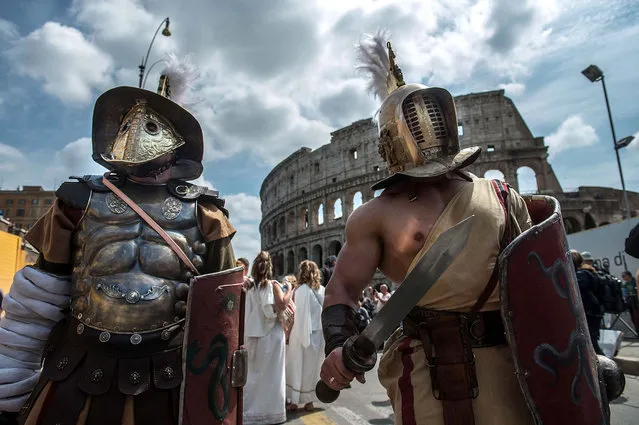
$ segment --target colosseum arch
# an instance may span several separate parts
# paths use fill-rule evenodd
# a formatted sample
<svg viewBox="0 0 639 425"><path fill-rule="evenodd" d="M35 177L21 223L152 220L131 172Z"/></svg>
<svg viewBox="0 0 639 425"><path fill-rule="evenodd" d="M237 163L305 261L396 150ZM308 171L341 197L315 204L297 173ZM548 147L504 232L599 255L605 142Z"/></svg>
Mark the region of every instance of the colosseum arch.
<svg viewBox="0 0 639 425"><path fill-rule="evenodd" d="M324 210L324 204L322 203L320 203L318 208L317 209L317 224L320 225L324 224L324 219L325 215Z"/></svg>
<svg viewBox="0 0 639 425"><path fill-rule="evenodd" d="M517 182L520 194L531 194L538 193L540 188L538 179L537 174L530 166L523 166L518 168L516 172L517 178Z"/></svg>
<svg viewBox="0 0 639 425"><path fill-rule="evenodd" d="M594 218L590 212L586 212L584 216L584 230L596 228L597 227L596 222Z"/></svg>
<svg viewBox="0 0 639 425"><path fill-rule="evenodd" d="M284 216L285 215L283 215L279 217L278 230L278 237L282 237L286 236L287 232L286 225L286 220Z"/></svg>
<svg viewBox="0 0 639 425"><path fill-rule="evenodd" d="M309 211L307 207L303 206L300 210L300 214L298 219L299 221L298 223L300 231L304 231L310 227L309 215Z"/></svg>
<svg viewBox="0 0 639 425"><path fill-rule="evenodd" d="M342 247L342 242L338 240L334 240L329 243L328 250L328 254L329 256L333 255L337 256L339 253Z"/></svg>
<svg viewBox="0 0 639 425"><path fill-rule="evenodd" d="M375 198L380 196L384 189L378 189L374 191L373 197L375 197Z"/></svg>
<svg viewBox="0 0 639 425"><path fill-rule="evenodd" d="M578 232L582 230L582 227L580 223L575 217L570 216L568 217L563 217L564 226L567 234Z"/></svg>
<svg viewBox="0 0 639 425"><path fill-rule="evenodd" d="M305 246L298 249L298 261L300 262L308 259L308 252Z"/></svg>
<svg viewBox="0 0 639 425"><path fill-rule="evenodd" d="M353 196L353 200L352 203L353 207L353 211L363 204L363 195L361 191L357 191Z"/></svg>
<svg viewBox="0 0 639 425"><path fill-rule="evenodd" d="M281 251L276 254L276 255L272 257L273 269L274 276L280 276L284 274L284 256L282 252Z"/></svg>
<svg viewBox="0 0 639 425"><path fill-rule="evenodd" d="M323 253L322 246L318 244L317 244L313 246L312 251L312 255L311 259L320 267L322 266L323 262Z"/></svg>
<svg viewBox="0 0 639 425"><path fill-rule="evenodd" d="M288 234L292 234L297 230L295 224L295 212L293 211L289 211L287 215L286 225L287 231Z"/></svg>
<svg viewBox="0 0 639 425"><path fill-rule="evenodd" d="M337 198L334 202L333 205L333 209L332 216L333 220L337 220L343 217L344 213L343 209L343 204L341 198Z"/></svg>
<svg viewBox="0 0 639 425"><path fill-rule="evenodd" d="M483 175L484 178L489 179L495 179L503 181L505 181L505 176L503 172L497 169L491 169L486 171Z"/></svg>
<svg viewBox="0 0 639 425"><path fill-rule="evenodd" d="M293 250L289 250L287 255L286 264L286 272L287 274L291 274L295 273L295 256Z"/></svg>

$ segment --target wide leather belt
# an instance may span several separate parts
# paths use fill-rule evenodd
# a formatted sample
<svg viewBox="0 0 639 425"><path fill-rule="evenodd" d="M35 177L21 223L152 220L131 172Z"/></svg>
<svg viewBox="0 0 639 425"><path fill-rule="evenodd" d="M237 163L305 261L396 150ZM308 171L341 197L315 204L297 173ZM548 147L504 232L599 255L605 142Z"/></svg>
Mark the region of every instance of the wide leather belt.
<svg viewBox="0 0 639 425"><path fill-rule="evenodd" d="M451 321L456 321L460 327L464 327L469 336L471 347L475 348L488 347L506 344L505 332L499 310L476 314L451 312L445 311L438 311L415 307L408 315L403 322L403 332L407 337L420 340L419 327L423 327L427 331L431 330Z"/></svg>

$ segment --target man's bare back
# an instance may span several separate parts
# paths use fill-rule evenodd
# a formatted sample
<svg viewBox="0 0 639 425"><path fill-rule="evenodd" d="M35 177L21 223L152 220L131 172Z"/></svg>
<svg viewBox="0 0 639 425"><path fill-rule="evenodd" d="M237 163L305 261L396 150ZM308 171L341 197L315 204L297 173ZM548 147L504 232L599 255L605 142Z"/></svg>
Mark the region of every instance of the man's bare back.
<svg viewBox="0 0 639 425"><path fill-rule="evenodd" d="M355 307L362 290L369 284L377 268L393 282L399 283L403 280L414 257L419 252L437 219L451 199L466 185L471 183L458 176L435 183L426 183L410 180L398 183L383 192L381 196L370 201L354 211L347 221L346 230L346 243L340 252L334 272L326 291L325 308L334 304L346 304Z"/></svg>

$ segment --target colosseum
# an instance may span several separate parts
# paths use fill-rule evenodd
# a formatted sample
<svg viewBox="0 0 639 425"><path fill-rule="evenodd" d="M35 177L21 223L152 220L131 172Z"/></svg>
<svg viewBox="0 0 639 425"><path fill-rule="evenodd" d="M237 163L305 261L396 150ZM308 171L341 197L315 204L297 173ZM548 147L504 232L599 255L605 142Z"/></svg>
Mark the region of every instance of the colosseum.
<svg viewBox="0 0 639 425"><path fill-rule="evenodd" d="M344 242L345 221L355 208L378 195L369 189L372 184L387 175L385 165L378 153L376 127L371 118L361 120L332 133L330 143L315 150L303 147L275 166L265 179L261 187L262 217L260 228L262 249L268 250L273 256L275 276L295 272L300 260L311 259L321 266L326 257L338 254ZM482 147L482 155L468 170L479 176L500 176L519 191L519 178L524 169L534 176L537 188L530 193L542 193L556 197L561 203L565 226L568 233L611 223L622 219L622 192L616 189L597 187L581 187L576 191L564 192L548 161L548 150L543 137L534 137L512 100L504 95L504 89L455 97L458 117L458 129L462 146L477 145ZM636 216L639 205L639 193L628 192L632 216Z"/></svg>

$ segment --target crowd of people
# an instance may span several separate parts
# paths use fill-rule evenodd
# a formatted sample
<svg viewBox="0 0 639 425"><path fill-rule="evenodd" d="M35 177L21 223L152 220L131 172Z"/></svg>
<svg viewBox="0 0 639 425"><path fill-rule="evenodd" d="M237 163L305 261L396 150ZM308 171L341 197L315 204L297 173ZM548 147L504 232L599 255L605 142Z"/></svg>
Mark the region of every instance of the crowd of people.
<svg viewBox="0 0 639 425"><path fill-rule="evenodd" d="M582 252L571 250L571 256L576 273L577 280L590 335L594 349L597 354L604 354L599 344L601 323L605 313L618 314L628 311L635 328L639 333L639 311L637 297L637 280L630 271L622 272L620 280L610 273L609 269L596 263L592 254L588 251ZM639 279L639 269L636 275Z"/></svg>
<svg viewBox="0 0 639 425"><path fill-rule="evenodd" d="M287 413L301 410L312 411L316 400L315 386L320 378L320 368L324 358L324 339L322 331L321 314L324 301L324 288L330 280L336 261L336 256L329 257L321 269L312 260L304 260L299 264L297 275L289 275L274 279L272 259L267 251L261 251L255 258L251 267L247 258L239 258L236 265L244 268L244 283L246 290L245 327L245 343L248 353L248 375L244 393L244 425L275 424L285 422ZM379 293L371 284L362 294L360 302L360 324L363 329L390 298L391 293L386 285L381 285Z"/></svg>

